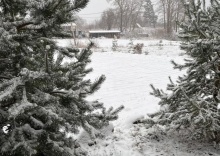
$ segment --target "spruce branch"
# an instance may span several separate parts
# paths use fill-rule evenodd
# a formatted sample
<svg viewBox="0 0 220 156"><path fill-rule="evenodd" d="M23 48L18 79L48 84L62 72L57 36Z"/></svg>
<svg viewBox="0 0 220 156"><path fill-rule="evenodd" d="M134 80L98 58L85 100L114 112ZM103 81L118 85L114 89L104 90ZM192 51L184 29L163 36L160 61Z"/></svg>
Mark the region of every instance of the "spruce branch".
<svg viewBox="0 0 220 156"><path fill-rule="evenodd" d="M45 56L45 69L46 73L49 73L49 66L48 55L48 51L46 49Z"/></svg>
<svg viewBox="0 0 220 156"><path fill-rule="evenodd" d="M187 100L187 101L191 103L193 107L194 106L196 109L200 110L199 106L194 102L196 101L192 101L188 96L183 88L180 88L180 89L182 92L184 96Z"/></svg>
<svg viewBox="0 0 220 156"><path fill-rule="evenodd" d="M59 0L57 4L54 6L53 11L57 10L57 9L63 1L64 0Z"/></svg>
<svg viewBox="0 0 220 156"><path fill-rule="evenodd" d="M100 77L90 86L89 93L92 94L98 90L100 89L101 85L106 79L107 78L103 75Z"/></svg>
<svg viewBox="0 0 220 156"><path fill-rule="evenodd" d="M25 29L23 28L27 26L35 23L31 22L26 22L28 23L23 23L23 24L16 27L17 29L17 31L19 31L23 29Z"/></svg>
<svg viewBox="0 0 220 156"><path fill-rule="evenodd" d="M1 85L0 83L0 89L3 89L3 91L0 95L0 101L6 100L5 99L5 98L11 95L16 89L19 85L23 84L21 77L18 77L11 79L2 83Z"/></svg>
<svg viewBox="0 0 220 156"><path fill-rule="evenodd" d="M73 10L78 11L86 7L89 1L90 0L75 0L74 3L74 5Z"/></svg>
<svg viewBox="0 0 220 156"><path fill-rule="evenodd" d="M50 94L68 94L68 92L66 91L57 90L50 92Z"/></svg>
<svg viewBox="0 0 220 156"><path fill-rule="evenodd" d="M11 79L11 77L5 76L0 75L0 79L7 79L7 80Z"/></svg>

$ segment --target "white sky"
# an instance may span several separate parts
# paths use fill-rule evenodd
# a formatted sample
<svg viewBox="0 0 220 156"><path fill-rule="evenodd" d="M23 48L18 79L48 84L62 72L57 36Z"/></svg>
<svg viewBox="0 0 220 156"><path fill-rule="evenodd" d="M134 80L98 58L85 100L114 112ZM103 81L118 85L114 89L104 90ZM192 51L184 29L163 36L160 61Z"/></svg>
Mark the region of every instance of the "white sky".
<svg viewBox="0 0 220 156"><path fill-rule="evenodd" d="M99 19L102 12L108 8L111 7L110 3L109 3L105 0L90 0L90 1L85 9L81 10L78 15L82 18L86 20L87 22L91 22L95 20L98 20Z"/></svg>

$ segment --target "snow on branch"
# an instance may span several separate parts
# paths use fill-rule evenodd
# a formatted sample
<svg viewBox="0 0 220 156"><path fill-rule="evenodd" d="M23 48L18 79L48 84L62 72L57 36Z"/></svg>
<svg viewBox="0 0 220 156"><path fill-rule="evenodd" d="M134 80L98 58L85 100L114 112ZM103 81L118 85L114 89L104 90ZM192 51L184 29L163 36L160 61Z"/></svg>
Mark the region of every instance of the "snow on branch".
<svg viewBox="0 0 220 156"><path fill-rule="evenodd" d="M14 78L8 81L4 81L1 85L0 83L0 88L2 91L0 93L0 101L2 101L6 98L5 97L9 96L13 93L17 86L22 85L23 83L21 78L19 77L15 77L17 78Z"/></svg>
<svg viewBox="0 0 220 156"><path fill-rule="evenodd" d="M26 89L24 86L23 91L23 93L21 102L14 104L8 111L10 115L10 117L15 117L20 114L24 112L25 110L26 109L35 107L38 105L29 102L27 99L27 94L26 96L27 92L26 94Z"/></svg>
<svg viewBox="0 0 220 156"><path fill-rule="evenodd" d="M20 74L23 78L27 78L26 81L30 80L28 79L33 79L42 78L48 75L47 73L41 71L39 72L35 72L31 71L26 68L23 68L20 73Z"/></svg>

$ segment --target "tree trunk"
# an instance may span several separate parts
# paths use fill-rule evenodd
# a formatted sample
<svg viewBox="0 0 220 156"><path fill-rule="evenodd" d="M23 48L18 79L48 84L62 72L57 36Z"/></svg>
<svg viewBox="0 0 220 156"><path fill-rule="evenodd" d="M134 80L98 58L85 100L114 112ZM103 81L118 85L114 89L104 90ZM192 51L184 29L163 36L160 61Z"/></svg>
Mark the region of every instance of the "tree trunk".
<svg viewBox="0 0 220 156"><path fill-rule="evenodd" d="M172 28L171 21L171 0L168 0L167 3L167 34L170 34L171 32L171 28L172 30L171 26Z"/></svg>
<svg viewBox="0 0 220 156"><path fill-rule="evenodd" d="M123 32L123 11L121 9L120 14L120 31Z"/></svg>
<svg viewBox="0 0 220 156"><path fill-rule="evenodd" d="M164 23L164 29L166 29L166 12L165 1L164 0L160 1L162 2L163 9Z"/></svg>

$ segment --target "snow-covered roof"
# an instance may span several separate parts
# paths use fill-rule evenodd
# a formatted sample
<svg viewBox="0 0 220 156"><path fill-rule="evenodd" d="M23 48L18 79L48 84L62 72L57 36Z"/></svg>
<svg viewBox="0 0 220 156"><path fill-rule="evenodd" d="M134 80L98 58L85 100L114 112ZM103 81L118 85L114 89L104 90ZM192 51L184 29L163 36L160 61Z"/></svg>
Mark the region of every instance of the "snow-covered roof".
<svg viewBox="0 0 220 156"><path fill-rule="evenodd" d="M62 26L76 26L76 24L74 23L64 23L66 24L62 24Z"/></svg>
<svg viewBox="0 0 220 156"><path fill-rule="evenodd" d="M95 30L93 31L89 31L89 33L120 33L120 31L118 30Z"/></svg>

